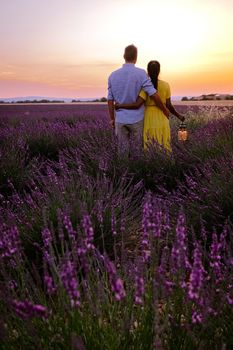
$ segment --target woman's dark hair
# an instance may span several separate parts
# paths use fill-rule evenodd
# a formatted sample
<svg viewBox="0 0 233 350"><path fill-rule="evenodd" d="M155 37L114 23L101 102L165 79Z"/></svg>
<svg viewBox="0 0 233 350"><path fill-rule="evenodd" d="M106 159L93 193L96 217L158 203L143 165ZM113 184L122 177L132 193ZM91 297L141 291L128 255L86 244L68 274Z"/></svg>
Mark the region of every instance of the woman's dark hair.
<svg viewBox="0 0 233 350"><path fill-rule="evenodd" d="M147 69L149 77L150 77L153 84L156 90L158 87L158 78L160 71L160 63L157 61L150 61L147 66Z"/></svg>

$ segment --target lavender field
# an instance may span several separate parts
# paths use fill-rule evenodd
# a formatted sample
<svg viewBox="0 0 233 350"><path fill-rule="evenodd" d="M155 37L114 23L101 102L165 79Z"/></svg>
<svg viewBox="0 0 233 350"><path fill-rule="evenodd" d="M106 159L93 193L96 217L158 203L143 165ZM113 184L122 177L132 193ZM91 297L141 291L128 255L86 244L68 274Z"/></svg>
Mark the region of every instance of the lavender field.
<svg viewBox="0 0 233 350"><path fill-rule="evenodd" d="M180 112L185 113L190 139L183 144L177 140L178 121L171 117L172 143L173 154L168 154L155 144L146 151L133 149L130 159L118 152L116 137L109 124L106 105L0 105L0 338L0 349L45 350L60 349L95 350L206 349L233 349L233 115L232 106L177 106Z"/></svg>

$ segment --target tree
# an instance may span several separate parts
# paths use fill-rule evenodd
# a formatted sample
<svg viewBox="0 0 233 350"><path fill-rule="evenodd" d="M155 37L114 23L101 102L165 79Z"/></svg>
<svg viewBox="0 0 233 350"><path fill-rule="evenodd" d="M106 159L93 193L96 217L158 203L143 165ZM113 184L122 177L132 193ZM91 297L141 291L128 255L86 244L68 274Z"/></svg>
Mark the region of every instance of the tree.
<svg viewBox="0 0 233 350"><path fill-rule="evenodd" d="M100 102L107 102L107 98L106 97L102 97L100 100Z"/></svg>

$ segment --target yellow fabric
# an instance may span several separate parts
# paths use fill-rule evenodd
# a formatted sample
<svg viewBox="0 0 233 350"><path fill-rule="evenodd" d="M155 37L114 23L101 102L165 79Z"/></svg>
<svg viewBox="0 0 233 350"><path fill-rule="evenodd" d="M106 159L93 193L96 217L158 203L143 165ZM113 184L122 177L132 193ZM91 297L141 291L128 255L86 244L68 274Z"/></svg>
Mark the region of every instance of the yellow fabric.
<svg viewBox="0 0 233 350"><path fill-rule="evenodd" d="M170 127L168 118L164 115L162 111L156 106L154 101L141 89L139 96L145 100L145 106L144 127L143 136L144 144L144 148L147 148L147 144L154 141L153 139L161 145L165 147L169 151L171 151L170 138ZM171 97L171 94L169 85L166 81L158 80L158 87L157 91L163 103L166 104L166 100Z"/></svg>

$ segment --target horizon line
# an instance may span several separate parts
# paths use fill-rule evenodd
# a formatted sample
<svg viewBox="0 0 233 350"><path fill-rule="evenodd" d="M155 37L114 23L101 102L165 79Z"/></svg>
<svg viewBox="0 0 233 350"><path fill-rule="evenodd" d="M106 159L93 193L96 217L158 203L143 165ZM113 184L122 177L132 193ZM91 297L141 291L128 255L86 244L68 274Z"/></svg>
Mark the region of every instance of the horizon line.
<svg viewBox="0 0 233 350"><path fill-rule="evenodd" d="M86 97L56 97L52 96L36 95L28 95L24 96L14 96L4 97L0 97L0 101L8 100L21 99L36 99L40 98L42 99L46 99L51 100L49 99L58 100L68 99L71 100L92 100L104 98L107 98L107 96ZM213 95L233 95L233 92L224 93L220 93L216 92L217 93L207 93L191 94L173 95L170 97L195 97Z"/></svg>

